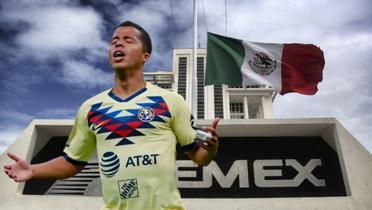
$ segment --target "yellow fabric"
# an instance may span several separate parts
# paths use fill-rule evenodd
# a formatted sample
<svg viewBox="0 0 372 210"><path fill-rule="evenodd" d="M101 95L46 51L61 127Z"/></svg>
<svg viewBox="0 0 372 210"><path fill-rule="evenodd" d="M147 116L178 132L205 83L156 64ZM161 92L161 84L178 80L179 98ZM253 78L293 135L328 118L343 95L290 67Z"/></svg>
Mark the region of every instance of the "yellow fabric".
<svg viewBox="0 0 372 210"><path fill-rule="evenodd" d="M64 150L65 154L72 160L88 162L96 147L99 162L102 184L103 197L105 204L104 209L148 210L167 209L184 209L176 184L175 173L176 144L178 143L182 146L188 146L195 143L196 133L190 122L190 112L182 96L162 89L147 82L146 88L124 101L117 98L108 90L101 93L83 103L77 115L74 126Z"/></svg>

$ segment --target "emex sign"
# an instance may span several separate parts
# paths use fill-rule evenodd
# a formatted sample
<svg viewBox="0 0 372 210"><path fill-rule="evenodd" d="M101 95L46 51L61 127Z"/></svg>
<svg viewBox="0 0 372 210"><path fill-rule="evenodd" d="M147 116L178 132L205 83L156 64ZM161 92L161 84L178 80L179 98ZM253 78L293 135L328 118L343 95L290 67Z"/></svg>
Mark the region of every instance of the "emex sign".
<svg viewBox="0 0 372 210"><path fill-rule="evenodd" d="M215 159L208 166L204 167L198 166L184 156L179 156L177 160L176 169L177 181L182 197L187 198L239 198L262 197L290 197L333 196L346 196L345 186L337 153L320 137L220 137L220 143L219 152Z"/></svg>
<svg viewBox="0 0 372 210"><path fill-rule="evenodd" d="M258 187L264 188L265 187L297 187L306 179L311 182L314 186L321 187L326 186L325 180L316 178L311 172L318 166L321 166L321 159L311 159L304 167L294 159L287 159L283 160L277 159L271 160L257 160L253 161L254 184ZM185 178L197 178L197 173L196 169L198 166L191 161L182 160L177 162L177 168L176 173L178 182L177 183L179 188L208 188L212 187L212 178L215 178L221 188L230 188L235 181L238 180L240 188L249 188L248 165L248 160L235 160L226 175L223 173L215 161L212 161L207 167L203 167L202 172L202 181L179 181ZM284 168L274 169L264 169L267 167L284 167L283 162L297 171L299 173L292 179L283 179L282 176ZM183 168L195 169L193 170L180 170ZM280 178L278 179L269 179L271 178Z"/></svg>

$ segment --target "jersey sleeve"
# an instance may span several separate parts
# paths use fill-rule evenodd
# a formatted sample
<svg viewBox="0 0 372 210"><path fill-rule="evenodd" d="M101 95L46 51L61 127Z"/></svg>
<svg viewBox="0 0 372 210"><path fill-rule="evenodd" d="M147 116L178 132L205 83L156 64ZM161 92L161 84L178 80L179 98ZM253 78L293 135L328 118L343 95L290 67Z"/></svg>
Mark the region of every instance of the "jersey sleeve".
<svg viewBox="0 0 372 210"><path fill-rule="evenodd" d="M88 163L95 150L96 146L96 139L93 131L89 128L87 118L87 112L84 108L84 105L82 105L75 119L74 125L68 139L64 149L64 158L68 161L74 164L84 164Z"/></svg>
<svg viewBox="0 0 372 210"><path fill-rule="evenodd" d="M174 94L172 97L173 101L171 109L172 119L172 123L171 121L172 128L177 138L177 140L183 150L186 151L194 149L198 146L197 145L195 141L196 137L196 132L193 128L191 122L191 114L189 108L186 103L182 96L178 94Z"/></svg>

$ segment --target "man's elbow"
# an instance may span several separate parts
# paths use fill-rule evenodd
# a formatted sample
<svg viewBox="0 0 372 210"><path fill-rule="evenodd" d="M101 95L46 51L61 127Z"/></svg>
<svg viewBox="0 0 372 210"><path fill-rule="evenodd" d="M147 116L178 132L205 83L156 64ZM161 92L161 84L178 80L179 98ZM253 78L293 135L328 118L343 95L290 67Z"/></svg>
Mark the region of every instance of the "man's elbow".
<svg viewBox="0 0 372 210"><path fill-rule="evenodd" d="M203 159L199 160L194 160L194 162L200 166L208 166L213 159Z"/></svg>
<svg viewBox="0 0 372 210"><path fill-rule="evenodd" d="M208 166L209 165L211 161L207 161L209 162L203 162L198 165L205 167L203 166Z"/></svg>
<svg viewBox="0 0 372 210"><path fill-rule="evenodd" d="M216 153L211 153L207 152L203 149L198 148L200 149L199 150L186 152L188 153L187 154L192 161L196 164L200 166L208 166L215 156Z"/></svg>

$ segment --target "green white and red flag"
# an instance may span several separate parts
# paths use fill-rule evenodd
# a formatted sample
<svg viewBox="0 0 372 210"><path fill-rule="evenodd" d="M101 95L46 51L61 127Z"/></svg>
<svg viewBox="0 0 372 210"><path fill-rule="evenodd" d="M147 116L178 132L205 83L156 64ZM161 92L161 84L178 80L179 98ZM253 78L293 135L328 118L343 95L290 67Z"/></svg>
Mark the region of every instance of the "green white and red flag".
<svg viewBox="0 0 372 210"><path fill-rule="evenodd" d="M313 95L318 91L317 84L322 81L323 68L325 63L323 53L321 49L312 44L285 44L263 43L252 42L226 37L208 32L207 53L207 65L206 70L205 85L220 84L224 84L233 86L240 85L244 86L265 84L273 87L276 91L282 95L291 92L295 92L307 95Z"/></svg>

